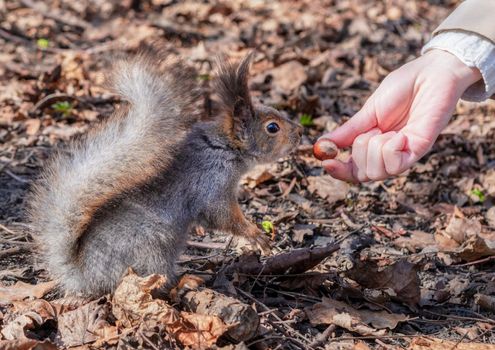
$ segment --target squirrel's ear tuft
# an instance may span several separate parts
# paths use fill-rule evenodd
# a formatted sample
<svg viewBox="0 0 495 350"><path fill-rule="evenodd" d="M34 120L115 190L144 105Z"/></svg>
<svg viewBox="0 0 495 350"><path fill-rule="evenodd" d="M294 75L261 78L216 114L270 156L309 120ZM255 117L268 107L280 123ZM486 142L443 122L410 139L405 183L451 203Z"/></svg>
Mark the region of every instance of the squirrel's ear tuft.
<svg viewBox="0 0 495 350"><path fill-rule="evenodd" d="M253 109L248 86L248 79L250 64L255 53L251 52L238 64L234 64L220 57L217 58L217 76L215 82L215 90L218 94L220 98L221 108L227 113L235 119L240 118L244 118L253 114Z"/></svg>

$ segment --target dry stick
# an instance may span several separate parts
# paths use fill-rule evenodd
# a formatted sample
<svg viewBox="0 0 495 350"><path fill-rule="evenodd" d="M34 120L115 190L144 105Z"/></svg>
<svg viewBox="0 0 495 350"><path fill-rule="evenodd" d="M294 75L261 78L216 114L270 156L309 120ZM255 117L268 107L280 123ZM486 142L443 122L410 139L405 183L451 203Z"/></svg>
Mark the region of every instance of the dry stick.
<svg viewBox="0 0 495 350"><path fill-rule="evenodd" d="M462 337L458 340L450 350L455 350L460 343L467 337L468 332L466 331Z"/></svg>
<svg viewBox="0 0 495 350"><path fill-rule="evenodd" d="M309 340L292 327L286 324L282 323L281 325L285 327L290 333L294 333L296 335L300 338L304 340L307 344L305 344L294 338L288 338L291 340L295 342L304 349L312 349L312 348L309 344ZM247 298L251 300L263 308L267 311L271 309L267 307L267 306L258 300L248 293L237 287L235 287L237 291ZM283 321L283 320L275 314L272 314L273 317L279 321ZM278 324L273 324L274 326L278 328Z"/></svg>
<svg viewBox="0 0 495 350"><path fill-rule="evenodd" d="M210 242L212 243L197 242L188 240L187 243L188 246L197 248L202 249L224 249L228 246L224 243L220 243Z"/></svg>
<svg viewBox="0 0 495 350"><path fill-rule="evenodd" d="M425 312L448 319L448 318L460 320L465 320L479 322L485 322L495 324L495 320L492 320L488 318L481 318L467 317L454 315L448 314L441 314L426 310L423 311Z"/></svg>
<svg viewBox="0 0 495 350"><path fill-rule="evenodd" d="M14 248L5 249L1 251L0 252L0 259L1 259L20 253L30 251L24 247L12 247Z"/></svg>
<svg viewBox="0 0 495 350"><path fill-rule="evenodd" d="M327 341L331 334L332 333L335 331L336 327L336 325L334 324L330 324L324 331L316 336L314 341L310 344L310 346L315 348Z"/></svg>
<svg viewBox="0 0 495 350"><path fill-rule="evenodd" d="M90 24L84 21L79 19L72 16L67 16L67 14L63 13L57 9L47 9L47 6L41 3L37 3L30 0L21 0L21 3L25 6L30 8L41 14L45 17L55 20L57 22L74 27L78 27L84 29L89 28Z"/></svg>
<svg viewBox="0 0 495 350"><path fill-rule="evenodd" d="M348 340L356 340L356 339L361 340L365 340L386 339L394 339L413 338L422 337L425 335L420 334L417 334L413 335L394 335L386 336L388 335L380 336L366 336L346 337L341 337L333 338L326 340L329 342Z"/></svg>
<svg viewBox="0 0 495 350"><path fill-rule="evenodd" d="M2 224L0 224L0 229L1 229L13 235L18 235L17 233L8 228Z"/></svg>
<svg viewBox="0 0 495 350"><path fill-rule="evenodd" d="M495 256L490 256L485 258L477 260L462 264L454 265L451 266L453 267L462 267L469 266L482 263L495 259Z"/></svg>
<svg viewBox="0 0 495 350"><path fill-rule="evenodd" d="M9 170L4 170L4 172L15 180L22 183L30 183L30 181L16 175Z"/></svg>

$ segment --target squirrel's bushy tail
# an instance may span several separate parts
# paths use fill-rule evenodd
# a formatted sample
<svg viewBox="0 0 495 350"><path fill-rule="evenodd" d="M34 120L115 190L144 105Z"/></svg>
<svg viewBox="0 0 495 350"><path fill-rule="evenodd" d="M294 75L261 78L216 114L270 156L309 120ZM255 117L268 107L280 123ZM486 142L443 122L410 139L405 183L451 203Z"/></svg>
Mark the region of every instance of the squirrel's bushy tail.
<svg viewBox="0 0 495 350"><path fill-rule="evenodd" d="M54 278L65 278L75 267L80 240L97 211L118 196L150 180L166 167L173 158L177 144L183 140L187 131L198 118L199 109L194 107L199 100L193 72L179 62L161 62L149 54L143 54L134 58L117 60L110 80L114 88L128 104L122 107L103 123L53 157L42 178L34 188L29 211L33 234L40 247L47 266ZM157 68L164 65L164 69Z"/></svg>

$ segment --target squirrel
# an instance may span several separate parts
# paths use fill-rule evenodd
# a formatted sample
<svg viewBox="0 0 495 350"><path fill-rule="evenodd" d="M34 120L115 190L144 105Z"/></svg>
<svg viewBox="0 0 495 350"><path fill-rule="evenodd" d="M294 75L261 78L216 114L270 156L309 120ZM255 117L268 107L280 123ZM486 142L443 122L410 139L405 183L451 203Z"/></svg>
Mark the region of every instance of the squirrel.
<svg viewBox="0 0 495 350"><path fill-rule="evenodd" d="M28 211L34 239L38 245L41 259L52 278L58 282L59 289L67 295L93 297L113 292L129 266L141 276L155 273L165 275L170 283L175 280L175 262L185 247L188 232L197 226L245 237L262 248L270 247L268 239L256 225L245 218L237 201L240 177L256 164L271 162L290 153L300 142L302 127L273 108L252 102L248 86L249 67L253 54L248 54L238 65L228 61L219 64L212 91L220 97L218 112L208 120L202 118L197 102L201 100L195 77L181 60L172 62L147 52L115 61L110 78L113 87L125 102L113 115L77 140L72 141L66 150L57 152L45 168L39 181L35 184Z"/></svg>

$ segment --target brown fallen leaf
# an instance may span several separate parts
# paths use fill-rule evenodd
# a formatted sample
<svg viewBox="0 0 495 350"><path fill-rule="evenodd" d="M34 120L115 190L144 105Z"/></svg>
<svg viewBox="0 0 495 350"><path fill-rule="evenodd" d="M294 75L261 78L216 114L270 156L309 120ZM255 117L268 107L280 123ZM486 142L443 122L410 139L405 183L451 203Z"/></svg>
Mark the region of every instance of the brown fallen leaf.
<svg viewBox="0 0 495 350"><path fill-rule="evenodd" d="M74 310L68 311L58 316L58 329L60 338L65 346L70 347L78 346L94 342L98 339L113 338L117 333L117 328L111 325L107 320L110 315L111 306L105 297L92 301Z"/></svg>
<svg viewBox="0 0 495 350"><path fill-rule="evenodd" d="M343 181L338 180L334 178L329 175L324 175L320 176L311 176L307 177L308 185L308 190L312 193L316 193L320 197L327 200L327 202L332 203L345 199L350 189L350 185Z"/></svg>
<svg viewBox="0 0 495 350"><path fill-rule="evenodd" d="M307 77L304 66L300 63L296 61L289 61L277 67L265 72L265 77L267 73L272 76L272 85L276 91L285 93L289 93L297 88L306 81Z"/></svg>
<svg viewBox="0 0 495 350"><path fill-rule="evenodd" d="M55 281L44 282L33 285L18 281L17 283L11 286L0 286L0 305L9 303L13 301L22 300L28 298L28 297L41 298L49 292L54 289L56 285Z"/></svg>
<svg viewBox="0 0 495 350"><path fill-rule="evenodd" d="M399 314L391 314L384 311L380 311L358 310L349 305L339 301L324 297L322 302L314 305L312 307L305 310L308 317L312 325L328 324L333 324L351 331L364 335L382 335L386 332L385 329L394 329L398 323L408 320L407 316Z"/></svg>
<svg viewBox="0 0 495 350"><path fill-rule="evenodd" d="M460 350L495 350L495 344L491 344L468 342L464 342L452 341L441 339L434 338L430 337L421 337L419 338L415 338L411 343L408 348L410 350L449 350L453 349Z"/></svg>
<svg viewBox="0 0 495 350"><path fill-rule="evenodd" d="M479 221L474 219L469 219L465 217L457 217L453 215L450 219L445 229L441 231L436 232L435 237L438 246L441 251L451 251L457 248L465 242L470 237L478 236L481 231L481 225Z"/></svg>
<svg viewBox="0 0 495 350"><path fill-rule="evenodd" d="M0 350L57 350L58 348L48 340L42 341L35 340L31 339L19 339L17 340L0 340Z"/></svg>
<svg viewBox="0 0 495 350"><path fill-rule="evenodd" d="M435 239L433 234L421 231L414 230L416 231L412 231L408 237L404 236L396 238L393 242L395 246L408 249L411 253L415 253L417 250L421 250L425 248L435 246Z"/></svg>
<svg viewBox="0 0 495 350"><path fill-rule="evenodd" d="M374 261L356 261L354 267L345 273L351 278L364 287L375 289L389 289L394 291L395 295L393 298L412 306L417 305L420 299L420 280L418 274L418 266L403 259L381 269Z"/></svg>
<svg viewBox="0 0 495 350"><path fill-rule="evenodd" d="M119 323L127 327L139 325L143 319L154 320L164 325L168 333L184 345L198 349L207 348L214 344L220 336L224 334L228 329L225 325L218 317L184 312L179 312L163 300L153 298L151 292L162 287L166 281L166 277L155 274L145 277L139 277L130 268L128 272L124 277L114 293L113 300L113 307L112 311Z"/></svg>
<svg viewBox="0 0 495 350"><path fill-rule="evenodd" d="M26 127L26 134L32 136L30 135L35 135L39 130L41 125L41 121L42 120L33 118L34 119L29 119L24 122L24 123Z"/></svg>
<svg viewBox="0 0 495 350"><path fill-rule="evenodd" d="M276 169L273 164L262 164L256 166L245 175L241 180L241 184L246 184L250 188L254 188L261 184L270 180L275 177L274 173Z"/></svg>
<svg viewBox="0 0 495 350"><path fill-rule="evenodd" d="M9 315L5 318L1 333L5 339L9 340L24 339L32 338L36 333L51 328L55 329L56 319L56 314L55 310L48 301L41 299L36 299L36 300L25 302L16 302L12 310L14 314Z"/></svg>
<svg viewBox="0 0 495 350"><path fill-rule="evenodd" d="M491 241L483 239L479 236L475 236L470 238L462 244L463 245L452 253L465 261L472 261L477 260L484 257L491 256L495 255L495 241Z"/></svg>
<svg viewBox="0 0 495 350"><path fill-rule="evenodd" d="M244 341L250 339L255 335L259 325L259 317L257 313L251 306L241 302L239 300L227 296L210 289L201 287L195 282L196 278L192 278L192 282L183 282L185 279L190 280L192 276L184 276L179 283L183 288L176 293L180 296L180 301L190 311L204 315L208 315L215 316L222 320L228 328L227 335L237 341Z"/></svg>

